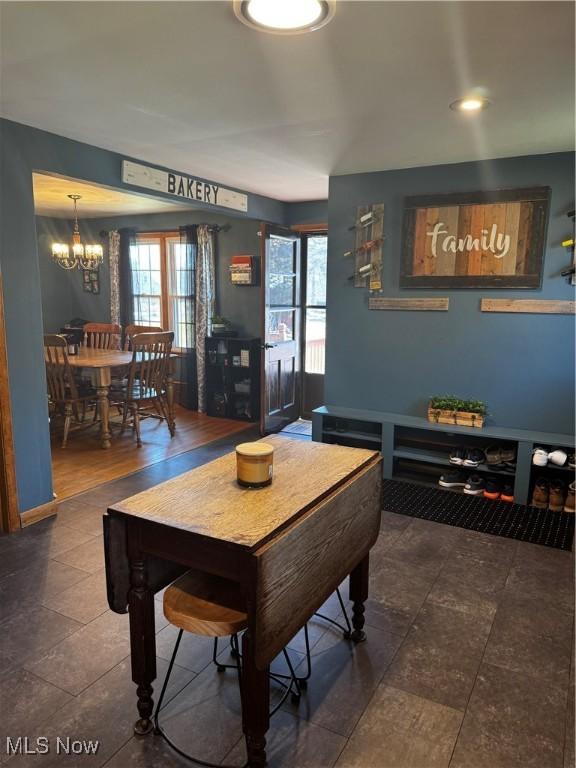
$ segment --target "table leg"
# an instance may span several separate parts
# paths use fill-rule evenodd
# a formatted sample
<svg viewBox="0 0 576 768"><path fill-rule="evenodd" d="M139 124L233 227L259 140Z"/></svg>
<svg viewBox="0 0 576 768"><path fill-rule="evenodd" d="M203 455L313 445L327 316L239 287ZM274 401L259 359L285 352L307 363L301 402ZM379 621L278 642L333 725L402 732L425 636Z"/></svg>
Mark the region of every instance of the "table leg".
<svg viewBox="0 0 576 768"><path fill-rule="evenodd" d="M111 373L109 368L101 368L96 370L96 380L93 382L96 387L98 407L101 423L100 436L101 434L101 448L106 449L111 448L111 436L109 424L109 390L111 382Z"/></svg>
<svg viewBox="0 0 576 768"><path fill-rule="evenodd" d="M130 581L131 587L128 594L132 672L132 679L137 684L138 710L140 717L134 725L134 732L138 735L146 735L153 730L152 712L153 714L152 683L156 677L155 620L153 592L148 588L146 562L141 554L135 553L130 555Z"/></svg>
<svg viewBox="0 0 576 768"><path fill-rule="evenodd" d="M175 429L174 408L174 387L173 372L169 370L166 380L166 392L168 416L168 425L171 436L174 436Z"/></svg>
<svg viewBox="0 0 576 768"><path fill-rule="evenodd" d="M247 757L247 765L251 768L259 768L266 765L266 733L269 727L269 703L270 697L269 674L269 668L262 670L257 669L254 660L254 652L249 631L242 636L242 709L243 729L246 741Z"/></svg>
<svg viewBox="0 0 576 768"><path fill-rule="evenodd" d="M369 555L367 554L354 569L350 574L349 595L351 601L353 601L353 613L352 622L354 629L351 635L351 639L357 643L366 640L366 635L363 629L365 622L364 614L365 610L364 604L368 596L369 580Z"/></svg>

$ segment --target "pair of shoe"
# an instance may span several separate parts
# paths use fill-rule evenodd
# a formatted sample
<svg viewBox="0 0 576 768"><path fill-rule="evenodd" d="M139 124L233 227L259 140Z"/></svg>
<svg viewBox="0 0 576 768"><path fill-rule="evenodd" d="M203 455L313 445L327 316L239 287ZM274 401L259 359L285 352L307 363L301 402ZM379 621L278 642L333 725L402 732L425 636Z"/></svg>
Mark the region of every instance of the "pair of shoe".
<svg viewBox="0 0 576 768"><path fill-rule="evenodd" d="M568 455L563 449L557 449L551 452L543 448L538 447L533 450L533 456L532 461L533 465L542 467L547 465L549 463L562 467L567 465L572 468L576 467L574 454Z"/></svg>
<svg viewBox="0 0 576 768"><path fill-rule="evenodd" d="M486 457L483 451L475 448L471 449L468 449L464 447L457 447L450 453L450 463L455 465L469 467L476 467L486 462Z"/></svg>
<svg viewBox="0 0 576 768"><path fill-rule="evenodd" d="M501 484L497 478L490 477L486 480L478 475L474 474L468 477L463 473L459 471L451 471L443 474L439 480L440 487L456 489L461 488L465 494L469 495L480 496L492 500L499 500L511 503L514 501L514 493L512 484L508 483Z"/></svg>
<svg viewBox="0 0 576 768"><path fill-rule="evenodd" d="M531 504L534 507L540 509L549 509L550 511L575 513L575 506L576 481L573 481L566 490L565 483L559 480L553 480L549 481L545 478L538 478L534 487Z"/></svg>
<svg viewBox="0 0 576 768"><path fill-rule="evenodd" d="M516 449L511 445L504 444L500 445L489 446L485 449L486 461L487 464L494 467L501 466L505 467L505 466L516 463Z"/></svg>

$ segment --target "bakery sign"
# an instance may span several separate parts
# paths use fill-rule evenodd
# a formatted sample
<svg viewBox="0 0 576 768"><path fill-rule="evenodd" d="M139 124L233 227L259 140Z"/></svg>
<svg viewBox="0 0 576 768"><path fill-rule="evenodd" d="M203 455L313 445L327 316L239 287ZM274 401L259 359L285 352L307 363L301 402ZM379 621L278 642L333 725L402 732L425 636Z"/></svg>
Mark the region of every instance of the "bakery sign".
<svg viewBox="0 0 576 768"><path fill-rule="evenodd" d="M227 208L247 212L248 208L248 199L247 195L220 186L185 174L168 171L126 160L122 160L122 181L131 185L174 196L185 201Z"/></svg>
<svg viewBox="0 0 576 768"><path fill-rule="evenodd" d="M537 188L487 191L472 193L410 197L405 199L404 212L402 269L400 283L401 287L497 287L538 288L541 284L542 268L550 192L548 186Z"/></svg>

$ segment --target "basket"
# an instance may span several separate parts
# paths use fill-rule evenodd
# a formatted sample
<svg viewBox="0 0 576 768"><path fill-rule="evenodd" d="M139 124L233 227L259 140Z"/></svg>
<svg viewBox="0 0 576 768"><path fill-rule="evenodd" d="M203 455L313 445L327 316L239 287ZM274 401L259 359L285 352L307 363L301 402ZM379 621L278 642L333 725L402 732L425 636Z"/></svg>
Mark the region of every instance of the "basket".
<svg viewBox="0 0 576 768"><path fill-rule="evenodd" d="M471 412L435 409L428 407L428 421L436 423L476 427L481 428L484 422L484 416L480 414Z"/></svg>

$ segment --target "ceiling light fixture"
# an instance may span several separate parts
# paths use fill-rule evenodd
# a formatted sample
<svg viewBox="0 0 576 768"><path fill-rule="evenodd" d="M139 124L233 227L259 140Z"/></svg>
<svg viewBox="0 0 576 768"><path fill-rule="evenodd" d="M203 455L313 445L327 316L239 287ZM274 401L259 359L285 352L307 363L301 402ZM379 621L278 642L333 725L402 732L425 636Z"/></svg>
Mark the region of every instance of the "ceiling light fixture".
<svg viewBox="0 0 576 768"><path fill-rule="evenodd" d="M235 13L238 19L251 28L278 34L293 34L314 31L327 24L334 15L335 0L234 0L233 5Z"/></svg>
<svg viewBox="0 0 576 768"><path fill-rule="evenodd" d="M488 107L490 103L486 98L478 96L471 96L466 98L456 100L450 104L450 108L455 111L471 113L480 111Z"/></svg>
<svg viewBox="0 0 576 768"><path fill-rule="evenodd" d="M84 245L81 241L77 213L77 201L81 199L80 195L71 194L67 196L74 202L74 227L72 237L72 254L68 244L56 242L52 244L52 256L55 262L64 269L69 270L76 268L90 270L98 269L103 260L103 249L101 244L88 244Z"/></svg>

